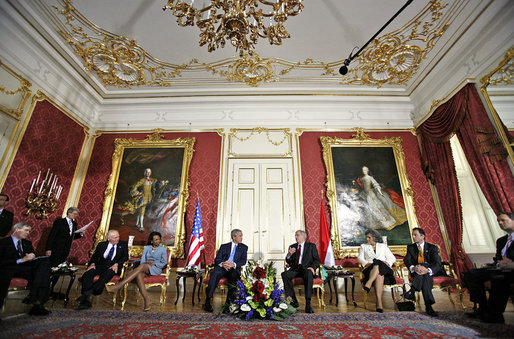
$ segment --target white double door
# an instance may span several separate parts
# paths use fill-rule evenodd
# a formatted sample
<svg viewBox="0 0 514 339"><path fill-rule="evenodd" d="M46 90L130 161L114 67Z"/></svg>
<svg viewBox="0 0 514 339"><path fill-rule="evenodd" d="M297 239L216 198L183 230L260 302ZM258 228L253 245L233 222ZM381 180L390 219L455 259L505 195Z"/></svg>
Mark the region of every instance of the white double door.
<svg viewBox="0 0 514 339"><path fill-rule="evenodd" d="M294 242L294 233L297 228L297 213L293 176L292 159L284 158L282 159L229 159L227 197L227 210L225 228L240 228L243 233L243 243L248 245L248 259L272 261L277 261L275 266L278 272L283 271L283 263L289 244Z"/></svg>

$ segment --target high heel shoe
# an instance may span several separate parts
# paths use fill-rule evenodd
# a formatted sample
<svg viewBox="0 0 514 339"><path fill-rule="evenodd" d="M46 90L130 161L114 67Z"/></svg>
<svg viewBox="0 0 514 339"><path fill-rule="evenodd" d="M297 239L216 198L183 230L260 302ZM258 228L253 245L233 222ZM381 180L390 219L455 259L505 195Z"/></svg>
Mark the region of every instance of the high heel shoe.
<svg viewBox="0 0 514 339"><path fill-rule="evenodd" d="M370 292L370 288L369 288L365 286L363 286L364 292L365 290L368 295Z"/></svg>
<svg viewBox="0 0 514 339"><path fill-rule="evenodd" d="M383 313L384 312L382 308L378 308L375 310L379 313Z"/></svg>
<svg viewBox="0 0 514 339"><path fill-rule="evenodd" d="M151 304L147 305L149 306L144 307L143 311L146 312L150 311L151 309Z"/></svg>
<svg viewBox="0 0 514 339"><path fill-rule="evenodd" d="M105 288L107 292L112 293L118 292L117 291L117 289L114 289L114 285L111 285L105 284Z"/></svg>

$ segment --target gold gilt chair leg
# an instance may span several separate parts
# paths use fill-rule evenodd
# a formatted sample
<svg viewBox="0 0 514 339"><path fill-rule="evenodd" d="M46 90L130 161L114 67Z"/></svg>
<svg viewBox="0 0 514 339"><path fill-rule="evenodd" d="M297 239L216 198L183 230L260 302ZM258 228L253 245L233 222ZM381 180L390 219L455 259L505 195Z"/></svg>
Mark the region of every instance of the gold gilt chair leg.
<svg viewBox="0 0 514 339"><path fill-rule="evenodd" d="M161 308L165 308L164 307L166 300L166 284L163 284L161 287L161 296L160 298Z"/></svg>
<svg viewBox="0 0 514 339"><path fill-rule="evenodd" d="M447 287L446 289L448 294L448 297L454 308L455 308L455 303L451 296L451 287Z"/></svg>
<svg viewBox="0 0 514 339"><path fill-rule="evenodd" d="M321 288L321 303L324 309L325 307L326 309L326 305L324 301L324 288Z"/></svg>
<svg viewBox="0 0 514 339"><path fill-rule="evenodd" d="M127 294L128 284L124 284L126 285L123 288L123 298L121 310L124 310L125 302L126 304Z"/></svg>
<svg viewBox="0 0 514 339"><path fill-rule="evenodd" d="M459 295L459 299L462 307L465 312L467 309L463 301L463 292L461 287L460 284L457 284L456 287L458 291Z"/></svg>

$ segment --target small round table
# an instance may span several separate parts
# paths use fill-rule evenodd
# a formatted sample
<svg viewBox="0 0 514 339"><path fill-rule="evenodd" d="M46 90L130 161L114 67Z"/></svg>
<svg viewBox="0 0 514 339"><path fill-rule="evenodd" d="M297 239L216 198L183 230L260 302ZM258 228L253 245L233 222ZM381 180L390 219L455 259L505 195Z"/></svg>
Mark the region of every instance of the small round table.
<svg viewBox="0 0 514 339"><path fill-rule="evenodd" d="M345 270L327 270L327 276L328 284L330 292L330 298L329 302L332 303L332 290L331 283L334 287L335 295L335 305L338 306L338 301L337 280L342 277L344 280L345 294L346 302L348 302L347 289L348 284L347 283L347 278L351 279L352 283L352 301L354 306L357 306L354 295L355 279L353 273Z"/></svg>
<svg viewBox="0 0 514 339"><path fill-rule="evenodd" d="M186 294L186 282L187 278L193 278L194 284L192 296L192 304L194 307L195 301L195 292L198 284L198 300L200 303L200 294L203 278L203 271L177 271L176 286L177 295L175 305L177 304L179 297L179 285L180 279L183 279L183 295L182 302L186 301L185 300Z"/></svg>
<svg viewBox="0 0 514 339"><path fill-rule="evenodd" d="M58 269L60 270L52 270L50 282L51 282L50 287L51 294L54 300L64 298L64 306L66 307L68 303L69 299L69 295L72 286L75 280L76 276L77 269L72 269L64 270ZM58 293L54 293L54 288L60 276L63 280L65 276L69 276L70 278L66 292L64 295L61 293L62 283Z"/></svg>

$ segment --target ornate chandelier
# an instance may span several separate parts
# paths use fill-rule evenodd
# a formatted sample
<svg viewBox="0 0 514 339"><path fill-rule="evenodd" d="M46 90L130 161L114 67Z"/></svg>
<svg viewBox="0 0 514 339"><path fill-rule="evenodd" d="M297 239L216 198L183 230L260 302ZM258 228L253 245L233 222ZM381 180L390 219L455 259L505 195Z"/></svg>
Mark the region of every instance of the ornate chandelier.
<svg viewBox="0 0 514 339"><path fill-rule="evenodd" d="M220 46L224 47L227 40L243 55L246 50L250 55L259 37L267 38L270 44L281 45L283 39L291 37L283 25L289 16L295 16L303 10L303 0L212 0L201 8L196 8L193 0L169 0L162 10L171 9L173 15L177 17L177 21L180 26L192 26L196 24L201 31L199 45L202 46L207 44L209 53Z"/></svg>

